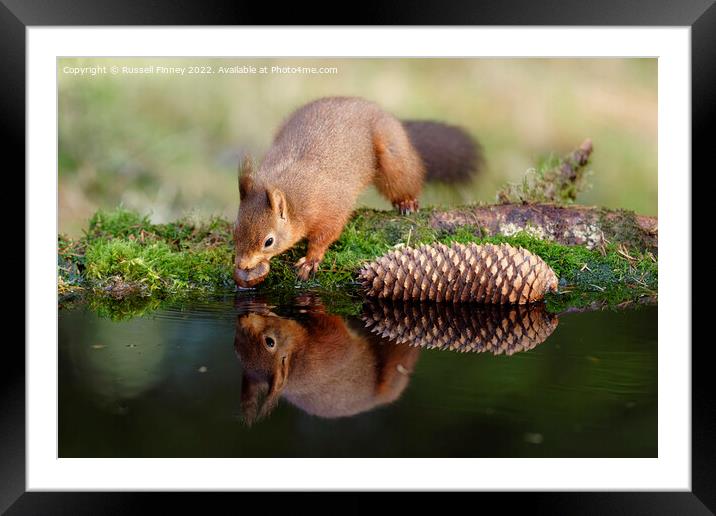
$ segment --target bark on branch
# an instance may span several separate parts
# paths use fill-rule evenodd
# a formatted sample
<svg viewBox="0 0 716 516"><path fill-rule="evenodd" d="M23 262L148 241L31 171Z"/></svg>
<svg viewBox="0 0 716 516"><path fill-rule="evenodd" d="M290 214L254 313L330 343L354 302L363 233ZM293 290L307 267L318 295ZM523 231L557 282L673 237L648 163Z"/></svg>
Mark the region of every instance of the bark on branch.
<svg viewBox="0 0 716 516"><path fill-rule="evenodd" d="M459 208L445 211L436 211L431 214L430 222L433 227L450 231L454 231L465 226L479 228L484 234L510 236L523 231L540 238L567 245L583 245L589 248L601 248L606 244L611 242L624 244L625 246L654 252L658 251L658 221L656 217L639 215L623 210L609 210L604 208L574 205L561 206L554 204L538 203L540 204L498 204Z"/></svg>

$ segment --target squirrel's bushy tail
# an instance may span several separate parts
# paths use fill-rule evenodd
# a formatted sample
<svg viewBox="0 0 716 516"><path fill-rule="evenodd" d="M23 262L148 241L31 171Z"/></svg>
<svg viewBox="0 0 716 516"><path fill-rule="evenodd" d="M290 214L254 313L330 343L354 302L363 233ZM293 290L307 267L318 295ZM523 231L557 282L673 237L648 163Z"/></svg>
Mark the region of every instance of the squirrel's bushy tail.
<svg viewBox="0 0 716 516"><path fill-rule="evenodd" d="M418 152L426 168L428 181L436 181L450 183L459 183L468 181L484 167L484 158L481 145L476 141L462 128L442 123L429 121L406 120L402 122L412 144Z"/></svg>

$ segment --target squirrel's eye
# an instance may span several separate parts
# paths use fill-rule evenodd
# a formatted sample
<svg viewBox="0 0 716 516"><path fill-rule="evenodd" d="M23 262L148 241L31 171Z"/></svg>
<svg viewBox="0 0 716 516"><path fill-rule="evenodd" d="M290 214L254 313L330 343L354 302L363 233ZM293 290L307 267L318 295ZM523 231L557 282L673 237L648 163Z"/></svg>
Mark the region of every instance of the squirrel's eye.
<svg viewBox="0 0 716 516"><path fill-rule="evenodd" d="M275 344L275 342L273 338L267 336L266 338L265 336L265 342L266 344L269 348L273 348Z"/></svg>
<svg viewBox="0 0 716 516"><path fill-rule="evenodd" d="M270 238L267 238L264 244L264 247L268 247L272 245L274 241L273 237L268 237Z"/></svg>

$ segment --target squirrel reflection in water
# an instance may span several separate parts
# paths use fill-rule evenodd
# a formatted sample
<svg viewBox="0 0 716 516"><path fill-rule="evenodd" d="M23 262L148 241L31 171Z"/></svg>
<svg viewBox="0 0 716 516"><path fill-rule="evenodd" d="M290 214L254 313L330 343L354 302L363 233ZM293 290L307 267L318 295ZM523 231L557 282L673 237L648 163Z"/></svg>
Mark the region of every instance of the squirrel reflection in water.
<svg viewBox="0 0 716 516"><path fill-rule="evenodd" d="M249 424L269 413L281 397L307 413L328 418L351 416L394 401L399 397L407 385L420 351L408 345L385 345L382 338L362 330L360 322L345 320L341 316L328 314L320 303L314 300L304 311L290 318L279 316L267 309L258 309L237 317L235 347L243 366L241 402L244 419ZM258 406L262 392L266 392L263 403Z"/></svg>
<svg viewBox="0 0 716 516"><path fill-rule="evenodd" d="M309 414L327 418L348 417L396 401L406 388L422 348L431 348L504 354L526 351L545 341L557 326L557 317L547 312L542 305L499 307L472 305L457 306L449 305L387 303L380 301L366 302L360 319L328 314L318 298L308 297L297 302L301 309L287 317L275 314L267 305L253 303L243 306L236 322L235 349L243 366L241 408L244 420L249 425L268 415L282 398Z"/></svg>

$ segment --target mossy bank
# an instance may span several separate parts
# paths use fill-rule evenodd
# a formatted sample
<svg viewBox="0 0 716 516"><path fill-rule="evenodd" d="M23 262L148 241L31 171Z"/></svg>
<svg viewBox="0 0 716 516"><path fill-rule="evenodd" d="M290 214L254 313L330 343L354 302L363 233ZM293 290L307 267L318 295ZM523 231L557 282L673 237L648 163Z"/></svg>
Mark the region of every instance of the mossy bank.
<svg viewBox="0 0 716 516"><path fill-rule="evenodd" d="M545 238L529 228L514 230L507 236L490 232L487 228L472 224L450 225L435 223L437 216L448 212L429 208L408 216L401 216L393 212L358 210L346 227L338 241L331 246L319 271L311 281L299 282L292 266L305 252L305 244L300 244L272 261L269 276L257 289L259 294L287 298L307 290L326 294L335 310L346 313L360 311L360 292L355 282L357 272L362 264L398 246L438 242L508 243L525 248L539 255L553 268L560 280L559 293L547 298L548 309L555 311L601 302L613 306L647 296L656 297L658 273L655 247L646 245L622 227L633 223L634 213L600 210L599 216L616 228L596 246L567 245ZM153 224L147 216L121 209L109 212L98 212L92 217L82 238L73 240L60 235L58 239L58 292L61 304L82 300L102 314L114 317L126 317L157 309L163 302L222 294L233 294L235 288L232 278L233 251L231 222L217 218L206 221L182 220L166 224ZM471 207L456 209L461 214Z"/></svg>

